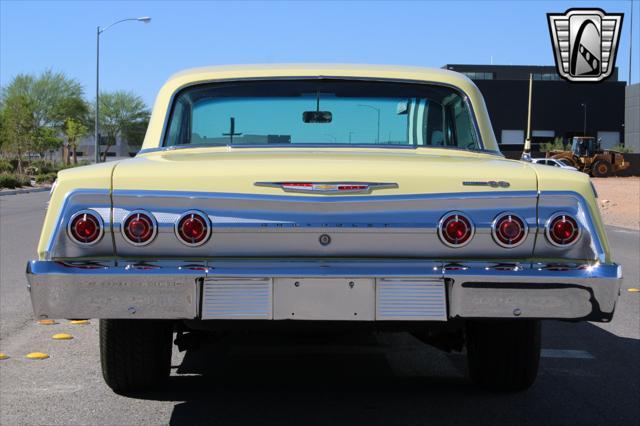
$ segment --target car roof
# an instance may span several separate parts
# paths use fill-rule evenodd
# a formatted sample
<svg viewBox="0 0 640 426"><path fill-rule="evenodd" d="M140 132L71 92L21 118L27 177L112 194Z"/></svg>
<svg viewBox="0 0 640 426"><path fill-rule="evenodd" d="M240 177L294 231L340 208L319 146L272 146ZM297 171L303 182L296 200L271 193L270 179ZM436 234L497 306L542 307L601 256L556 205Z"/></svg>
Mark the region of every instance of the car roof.
<svg viewBox="0 0 640 426"><path fill-rule="evenodd" d="M147 149L157 147L162 144L162 130L168 118L168 110L174 96L178 91L193 85L223 81L271 79L307 79L322 78L384 80L432 83L450 86L463 91L471 102L485 150L500 152L491 125L486 105L478 88L469 78L460 73L444 69L406 66L342 64L252 64L216 66L188 69L172 75L158 92L152 115L142 148Z"/></svg>
<svg viewBox="0 0 640 426"><path fill-rule="evenodd" d="M221 80L237 78L304 77L372 78L404 80L413 80L448 83L457 86L465 86L472 82L469 78L460 73L440 68L433 68L410 66L380 65L366 64L323 64L306 63L302 64L256 64L212 66L187 69L174 74L168 79L167 84L178 79L182 84L186 81Z"/></svg>

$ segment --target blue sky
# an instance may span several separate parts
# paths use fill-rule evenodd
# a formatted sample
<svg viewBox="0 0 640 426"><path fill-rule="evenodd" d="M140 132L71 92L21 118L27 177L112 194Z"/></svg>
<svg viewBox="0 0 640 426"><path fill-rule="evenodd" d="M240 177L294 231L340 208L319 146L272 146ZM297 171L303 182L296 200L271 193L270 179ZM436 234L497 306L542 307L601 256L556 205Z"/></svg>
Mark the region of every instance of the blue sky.
<svg viewBox="0 0 640 426"><path fill-rule="evenodd" d="M562 12L571 7L600 7L609 12L624 12L625 16L617 61L621 80L627 80L630 19L630 1L563 2L559 1L433 2L314 2L308 1L284 2L148 1L141 2L19 1L0 0L0 85L6 85L17 73L37 73L48 68L63 72L81 81L90 100L95 90L95 33L97 25L105 26L118 19L148 15L152 17L152 23L126 22L112 28L101 36L101 89L106 90L133 90L151 105L160 86L174 72L190 67L219 64L290 62L329 62L397 64L439 67L448 63L490 64L492 57L494 64L554 64L546 20L546 12ZM634 45L640 47L640 1L634 1ZM639 81L640 49L634 48L632 83Z"/></svg>

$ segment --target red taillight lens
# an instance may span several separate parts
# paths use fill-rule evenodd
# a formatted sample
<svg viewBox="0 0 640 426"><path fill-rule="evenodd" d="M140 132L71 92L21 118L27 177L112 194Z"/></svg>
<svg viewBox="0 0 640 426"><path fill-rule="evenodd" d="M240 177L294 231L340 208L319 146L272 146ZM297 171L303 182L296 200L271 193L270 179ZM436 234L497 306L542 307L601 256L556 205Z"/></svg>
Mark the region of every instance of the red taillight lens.
<svg viewBox="0 0 640 426"><path fill-rule="evenodd" d="M203 213L192 211L184 214L180 217L176 225L176 233L181 242L190 246L198 246L205 243L209 238L211 230L208 219Z"/></svg>
<svg viewBox="0 0 640 426"><path fill-rule="evenodd" d="M504 247L510 248L518 246L525 240L528 230L528 229L524 221L516 215L510 213L506 213L497 217L494 222L492 228L492 233L495 241L500 245Z"/></svg>
<svg viewBox="0 0 640 426"><path fill-rule="evenodd" d="M156 222L152 215L149 213L141 211L134 211L129 213L123 222L122 231L124 238L130 243L134 245L145 245L150 243L155 237L157 230Z"/></svg>
<svg viewBox="0 0 640 426"><path fill-rule="evenodd" d="M578 223L572 216L565 214L556 214L549 220L546 231L548 240L553 244L557 246L561 246L565 247L571 245L576 242L580 234L580 229Z"/></svg>
<svg viewBox="0 0 640 426"><path fill-rule="evenodd" d="M103 228L102 219L93 211L86 210L77 213L73 215L69 223L68 232L71 238L77 243L85 245L90 245L99 241L103 233Z"/></svg>
<svg viewBox="0 0 640 426"><path fill-rule="evenodd" d="M438 231L441 240L447 245L453 247L460 247L466 245L471 239L474 232L474 228L470 220L465 216L459 213L450 213L441 219Z"/></svg>

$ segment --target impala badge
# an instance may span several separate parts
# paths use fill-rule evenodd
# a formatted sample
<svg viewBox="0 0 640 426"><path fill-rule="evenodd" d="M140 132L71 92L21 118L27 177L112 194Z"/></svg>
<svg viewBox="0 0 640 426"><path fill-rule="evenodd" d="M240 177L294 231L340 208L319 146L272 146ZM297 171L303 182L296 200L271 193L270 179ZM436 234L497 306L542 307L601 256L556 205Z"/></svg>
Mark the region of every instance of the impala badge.
<svg viewBox="0 0 640 426"><path fill-rule="evenodd" d="M291 181L287 182L255 182L256 186L280 188L286 192L308 193L327 194L342 194L365 193L370 193L374 190L379 189L387 189L398 188L398 184L394 183L349 182L298 182Z"/></svg>
<svg viewBox="0 0 640 426"><path fill-rule="evenodd" d="M465 186L487 186L493 188L508 188L510 185L510 183L506 181L464 181L461 183Z"/></svg>

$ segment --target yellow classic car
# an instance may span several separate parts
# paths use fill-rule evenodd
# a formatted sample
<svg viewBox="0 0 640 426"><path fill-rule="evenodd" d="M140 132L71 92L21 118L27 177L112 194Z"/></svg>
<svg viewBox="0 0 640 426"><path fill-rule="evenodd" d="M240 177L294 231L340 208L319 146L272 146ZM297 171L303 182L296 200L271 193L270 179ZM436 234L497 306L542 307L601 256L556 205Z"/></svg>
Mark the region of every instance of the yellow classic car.
<svg viewBox="0 0 640 426"><path fill-rule="evenodd" d="M135 158L62 171L53 187L36 259L27 264L27 276L36 318L99 318L103 375L110 388L122 392L159 385L169 376L174 332L179 350L187 349L205 332L259 331L263 333L365 330L407 330L425 342L449 351L466 349L471 380L490 388L515 391L528 388L536 378L540 349L540 319L610 321L619 292L621 269L613 260L588 175L507 159L500 153L480 91L467 77L447 70L382 66L273 65L202 68L182 72L169 79L159 92L142 149Z"/></svg>

